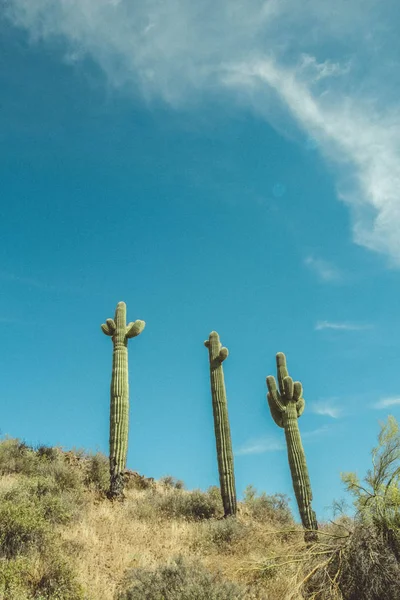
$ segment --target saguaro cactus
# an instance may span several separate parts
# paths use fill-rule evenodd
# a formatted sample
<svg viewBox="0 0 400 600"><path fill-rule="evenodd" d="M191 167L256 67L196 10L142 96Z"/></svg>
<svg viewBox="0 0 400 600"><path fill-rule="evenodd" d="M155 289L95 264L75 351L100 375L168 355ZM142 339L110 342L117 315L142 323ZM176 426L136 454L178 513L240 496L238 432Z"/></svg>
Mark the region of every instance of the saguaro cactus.
<svg viewBox="0 0 400 600"><path fill-rule="evenodd" d="M225 386L222 362L228 357L228 349L221 346L218 334L214 331L209 334L209 339L204 342L209 351L210 371L211 389L217 454L221 494L224 508L224 516L235 516L237 508L233 456Z"/></svg>
<svg viewBox="0 0 400 600"><path fill-rule="evenodd" d="M278 426L284 428L291 474L295 494L303 527L307 530L305 534L306 541L312 541L317 539L316 531L318 527L315 513L311 508L312 495L311 486L303 447L297 420L304 411L305 401L302 395L302 385L299 381L294 382L288 374L285 355L280 352L276 356L279 391L278 391L274 376L268 376L266 380L269 392L267 398L272 417Z"/></svg>
<svg viewBox="0 0 400 600"><path fill-rule="evenodd" d="M126 306L125 302L119 302L116 308L115 319L107 319L105 324L101 324L102 331L113 339L113 354L110 407L110 426L109 449L110 471L110 486L108 494L110 499L123 497L124 483L124 474L126 463L128 444L129 414L128 354L127 349L128 339L139 335L145 327L145 322L140 320L126 324Z"/></svg>

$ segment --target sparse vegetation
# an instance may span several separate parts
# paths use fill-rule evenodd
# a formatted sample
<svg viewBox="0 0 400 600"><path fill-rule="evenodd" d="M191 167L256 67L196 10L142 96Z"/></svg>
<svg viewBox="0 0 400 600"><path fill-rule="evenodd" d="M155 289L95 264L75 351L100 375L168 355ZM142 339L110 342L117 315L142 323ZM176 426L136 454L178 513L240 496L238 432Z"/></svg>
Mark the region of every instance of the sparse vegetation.
<svg viewBox="0 0 400 600"><path fill-rule="evenodd" d="M320 523L317 543L303 541L303 528L292 518L287 497L281 494L268 495L248 485L236 516L224 518L220 489L214 486L205 491L186 491L182 482L168 475L156 482L131 471L126 473L125 502L110 502L107 496L109 481L109 463L105 455L42 447L35 450L19 440L5 439L0 444L0 600L233 600L399 600L400 564L399 558L400 526L399 460L400 440L398 423L392 417L381 429L378 447L372 451L373 467L361 483L354 473L342 475L346 488L354 495L357 512L354 519L342 514L331 523Z"/></svg>

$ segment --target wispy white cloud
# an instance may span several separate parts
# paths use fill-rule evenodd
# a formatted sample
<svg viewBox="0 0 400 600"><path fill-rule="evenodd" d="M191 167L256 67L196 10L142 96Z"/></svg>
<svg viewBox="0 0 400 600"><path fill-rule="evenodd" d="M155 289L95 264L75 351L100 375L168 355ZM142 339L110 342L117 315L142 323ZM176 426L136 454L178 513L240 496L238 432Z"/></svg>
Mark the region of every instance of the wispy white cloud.
<svg viewBox="0 0 400 600"><path fill-rule="evenodd" d="M396 397L388 397L380 399L380 400L372 405L372 408L379 409L385 409L394 406L400 406L400 396Z"/></svg>
<svg viewBox="0 0 400 600"><path fill-rule="evenodd" d="M338 195L351 209L355 242L389 257L391 265L400 266L400 204L397 196L400 185L400 110L398 105L400 40L397 32L398 12L396 0L337 0L334 12L329 3L311 0L299 3L294 0L205 0L199 3L182 0L144 0L137 2L121 0L7 0L6 13L13 23L28 30L34 39L65 39L66 45L65 57L72 65L88 55L100 65L112 85L128 87L135 93L139 91L148 100L159 97L176 107L189 103L197 104L205 94L224 95L224 101L239 102L256 110L274 126L294 140L312 138L325 158L336 167Z"/></svg>
<svg viewBox="0 0 400 600"><path fill-rule="evenodd" d="M306 440L308 439L312 439L320 437L322 435L324 435L331 431L331 427L327 425L325 425L320 427L313 430L302 432L301 433L301 437Z"/></svg>
<svg viewBox="0 0 400 600"><path fill-rule="evenodd" d="M284 440L282 441L276 440L260 439L262 440L253 441L249 442L233 453L236 455L261 454L267 452L284 450L286 448Z"/></svg>
<svg viewBox="0 0 400 600"><path fill-rule="evenodd" d="M309 410L315 414L326 416L336 419L342 416L343 412L343 409L335 404L334 400L330 399L331 400L322 401L308 404Z"/></svg>
<svg viewBox="0 0 400 600"><path fill-rule="evenodd" d="M322 330L327 329L349 331L359 331L369 329L372 327L370 324L360 324L345 322L318 321L315 326L315 330Z"/></svg>
<svg viewBox="0 0 400 600"><path fill-rule="evenodd" d="M336 266L329 262L320 258L317 258L312 256L308 256L304 261L304 264L311 270L316 273L319 279L325 282L337 282L342 281L343 277L342 273Z"/></svg>
<svg viewBox="0 0 400 600"><path fill-rule="evenodd" d="M286 444L283 436L282 440L278 440L263 438L256 440L251 440L234 452L234 456L253 454L264 454L262 453L286 450ZM325 425L319 428L301 433L302 438L306 440L316 438L328 432L329 427Z"/></svg>

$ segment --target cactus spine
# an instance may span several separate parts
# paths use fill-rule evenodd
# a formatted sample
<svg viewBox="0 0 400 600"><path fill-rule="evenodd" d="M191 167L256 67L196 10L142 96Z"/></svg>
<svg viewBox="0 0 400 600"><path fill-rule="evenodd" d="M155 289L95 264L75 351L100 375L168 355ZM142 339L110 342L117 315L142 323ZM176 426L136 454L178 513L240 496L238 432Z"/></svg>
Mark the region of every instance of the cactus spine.
<svg viewBox="0 0 400 600"><path fill-rule="evenodd" d="M294 382L288 374L285 355L280 352L276 356L279 391L278 391L274 376L268 376L266 380L269 391L267 397L272 417L277 425L284 428L291 474L295 494L303 527L306 529L305 536L305 541L316 541L318 527L315 513L311 507L312 495L311 486L303 447L297 420L304 411L305 401L302 395L302 385L299 381Z"/></svg>
<svg viewBox="0 0 400 600"><path fill-rule="evenodd" d="M225 386L222 362L228 357L228 349L221 346L218 334L214 331L209 334L209 339L204 342L209 351L210 371L211 389L217 454L221 494L223 503L225 517L235 515L237 508L233 456Z"/></svg>
<svg viewBox="0 0 400 600"><path fill-rule="evenodd" d="M118 302L115 313L115 319L107 319L105 324L100 325L103 333L111 337L113 344L113 351L112 374L110 394L110 426L109 449L110 471L110 486L108 494L109 499L123 498L124 484L124 475L128 446L129 410L128 356L127 345L129 339L138 335L142 332L146 322L138 320L126 325L126 306L125 302Z"/></svg>

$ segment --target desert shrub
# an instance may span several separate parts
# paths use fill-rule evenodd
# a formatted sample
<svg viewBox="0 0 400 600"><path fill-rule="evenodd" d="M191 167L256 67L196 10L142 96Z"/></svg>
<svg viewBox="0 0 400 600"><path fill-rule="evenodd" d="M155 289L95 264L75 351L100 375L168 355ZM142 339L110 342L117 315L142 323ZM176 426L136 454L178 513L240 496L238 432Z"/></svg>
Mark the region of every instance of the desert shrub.
<svg viewBox="0 0 400 600"><path fill-rule="evenodd" d="M234 517L228 517L228 518L217 520L210 520L203 524L204 529L203 534L206 540L223 552L232 551L233 547L246 537L250 533L251 528L239 521Z"/></svg>
<svg viewBox="0 0 400 600"><path fill-rule="evenodd" d="M292 525L294 521L289 506L289 499L286 495L278 493L273 495L267 495L264 491L257 497L257 491L252 485L248 485L244 491L244 497L243 502L253 518L257 521L271 521L280 525Z"/></svg>
<svg viewBox="0 0 400 600"><path fill-rule="evenodd" d="M26 444L18 439L6 438L0 442L0 475L19 473L28 476L36 473L38 468L39 459L34 450Z"/></svg>
<svg viewBox="0 0 400 600"><path fill-rule="evenodd" d="M160 478L159 482L168 488L183 489L184 489L184 482L172 476L168 475L167 475Z"/></svg>
<svg viewBox="0 0 400 600"><path fill-rule="evenodd" d="M62 491L56 481L50 477L38 476L30 478L25 478L10 489L3 493L1 497L7 501L11 501L16 504L29 502L30 505L35 505L42 515L44 519L53 525L58 523L64 524L78 517L81 513L82 507L86 504L86 499L74 489L70 490Z"/></svg>
<svg viewBox="0 0 400 600"><path fill-rule="evenodd" d="M82 588L77 580L76 575L69 562L57 553L45 561L45 567L40 576L35 582L32 582L32 593L35 600L85 600L85 596Z"/></svg>
<svg viewBox="0 0 400 600"><path fill-rule="evenodd" d="M84 484L89 487L93 487L98 491L105 493L108 489L110 480L109 469L109 461L107 457L98 451L97 453L87 458L84 480Z"/></svg>
<svg viewBox="0 0 400 600"><path fill-rule="evenodd" d="M222 509L222 502L216 495L214 490L210 489L205 492L198 490L188 492L177 489L173 489L165 495L155 496L153 502L156 503L158 511L167 517L174 518L183 518L189 520L196 520L209 519L221 515Z"/></svg>
<svg viewBox="0 0 400 600"><path fill-rule="evenodd" d="M153 570L138 568L130 571L123 584L126 589L117 594L117 600L244 600L246 597L244 588L233 583L225 581L218 575L214 575L198 564L189 563L181 557L177 557L173 564L159 567Z"/></svg>
<svg viewBox="0 0 400 600"><path fill-rule="evenodd" d="M387 544L382 533L375 528L358 524L355 528L343 558L338 582L344 600L391 600L400 600L400 564L396 559Z"/></svg>
<svg viewBox="0 0 400 600"><path fill-rule="evenodd" d="M25 557L19 557L13 560L8 560L4 558L0 558L0 599L3 600L11 599L16 600L27 600L27 588L29 580L30 570L30 565L29 560Z"/></svg>
<svg viewBox="0 0 400 600"><path fill-rule="evenodd" d="M59 455L57 448L45 446L46 445L41 445L36 448L36 455L41 459L45 461L52 462L56 461L58 459Z"/></svg>
<svg viewBox="0 0 400 600"><path fill-rule="evenodd" d="M10 500L3 500L0 504L0 556L6 558L14 558L21 554L27 554L34 548L39 550L43 548L48 540L49 528L39 507L28 501L16 503Z"/></svg>
<svg viewBox="0 0 400 600"><path fill-rule="evenodd" d="M367 524L373 524L379 529L389 529L400 530L400 428L394 416L389 416L387 423L381 423L381 430L378 436L378 446L372 449L372 458L373 468L368 471L361 485L356 473L342 473L341 477L346 486L347 491L353 495L358 519Z"/></svg>

